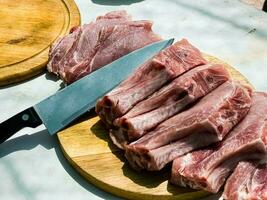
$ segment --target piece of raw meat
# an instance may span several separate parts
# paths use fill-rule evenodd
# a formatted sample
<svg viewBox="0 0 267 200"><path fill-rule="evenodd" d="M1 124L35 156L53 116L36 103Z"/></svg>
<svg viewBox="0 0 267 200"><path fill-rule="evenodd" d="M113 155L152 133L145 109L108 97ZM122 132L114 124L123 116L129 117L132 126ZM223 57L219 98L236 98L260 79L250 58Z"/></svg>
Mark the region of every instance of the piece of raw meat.
<svg viewBox="0 0 267 200"><path fill-rule="evenodd" d="M172 175L171 182L180 186L185 186L187 185L193 188L200 188L208 191L214 193L218 192L221 187L224 183L226 179L234 169L240 161L251 159L262 159L267 153L265 148L267 136L267 94L257 92L252 94L252 105L248 114L228 135L225 140L212 147L187 154L174 160L172 168Z"/></svg>
<svg viewBox="0 0 267 200"><path fill-rule="evenodd" d="M136 169L159 170L176 158L195 149L205 146L215 142L221 141L227 134L239 121L245 117L251 105L251 90L234 81L227 81L200 100L197 104L185 111L176 115L160 124L156 128L139 139L126 147L126 156L131 165Z"/></svg>
<svg viewBox="0 0 267 200"><path fill-rule="evenodd" d="M111 132L111 136L115 142L120 144L121 147L139 138L148 131L155 127L160 123L171 117L179 112L188 105L194 102L216 88L220 85L229 80L230 76L228 72L222 64L207 64L195 68L173 80L173 81L155 93L147 99L142 101L133 107L130 111L120 118L116 119L114 123L118 128ZM123 134L126 139L125 141L116 140L116 136L120 138L119 134Z"/></svg>
<svg viewBox="0 0 267 200"><path fill-rule="evenodd" d="M96 111L102 120L109 126L113 126L113 122L116 118L120 117L129 111L136 104L152 94L157 90L161 88L164 84L168 82L187 71L197 66L202 65L206 63L205 59L202 57L200 51L189 43L187 40L183 39L183 40L177 42L171 46L162 51L141 66L128 78L124 81L117 87L110 92L98 101L96 107Z"/></svg>
<svg viewBox="0 0 267 200"><path fill-rule="evenodd" d="M71 80L71 82L80 78L86 75L90 72L94 71L107 64L135 50L145 46L149 44L161 40L158 36L152 33L152 22L148 21L133 21L126 24L122 24L111 27L102 28L99 34L98 40L96 45L91 52L92 54L87 58L74 65L69 69L67 71L65 66L64 69L66 70L61 72L61 77L64 77L65 80Z"/></svg>
<svg viewBox="0 0 267 200"><path fill-rule="evenodd" d="M266 159L261 161L257 160L253 160L244 162L240 162L234 171L234 172L228 179L225 186L223 195L221 199L230 200L267 200L267 166Z"/></svg>
<svg viewBox="0 0 267 200"><path fill-rule="evenodd" d="M128 53L151 43L161 40L159 36L153 33L152 28L152 22L144 20L138 21L131 21L131 17L124 11L113 11L97 18L96 21L82 26L73 28L69 35L65 36L54 43L49 52L49 61L47 65L48 70L60 76L66 83L70 83L115 60Z"/></svg>
<svg viewBox="0 0 267 200"><path fill-rule="evenodd" d="M67 52L69 52L71 47L78 45L77 47L81 54L77 55L78 56L78 60L82 60L87 57L91 50L96 44L99 32L102 27L114 26L114 25L129 21L131 21L131 17L124 11L113 11L97 18L96 22L92 22L79 27L76 27L70 31L70 34L59 39L54 43L50 49L49 54L49 60L47 66L48 70L58 75L60 68L65 67L58 64L64 57ZM83 33L81 38L80 39L81 33ZM80 42L78 46L79 40ZM68 59L67 57L64 59Z"/></svg>

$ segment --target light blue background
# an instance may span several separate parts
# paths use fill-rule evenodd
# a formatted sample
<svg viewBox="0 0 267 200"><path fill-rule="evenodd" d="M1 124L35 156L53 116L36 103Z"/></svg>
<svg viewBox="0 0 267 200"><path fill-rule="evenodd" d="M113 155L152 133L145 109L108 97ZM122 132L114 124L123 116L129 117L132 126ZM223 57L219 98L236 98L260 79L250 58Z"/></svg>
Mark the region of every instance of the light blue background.
<svg viewBox="0 0 267 200"><path fill-rule="evenodd" d="M222 1L202 0L197 1L191 0L178 1L172 0L155 0L135 1L131 4L129 0L123 1L109 0L75 0L81 12L82 23L89 22L99 15L115 9L126 9L136 19L150 19L154 21L154 30L166 38L174 37L178 39L185 37L203 51L216 56L224 60L234 66L245 75L258 90L267 91L267 55L266 51L267 31L267 14L240 3L236 0L226 0ZM66 161L59 148L56 136L50 137L44 127L40 126L36 129L25 128L15 136L0 146L0 199L9 200L48 200L75 199L79 200L92 199L115 199L117 198L96 188L84 180ZM31 80L18 85L6 87L0 90L0 122L28 107L33 105L58 90L62 81L54 81L52 76L45 74ZM216 195L213 199L219 199ZM252 33L248 32L257 29Z"/></svg>

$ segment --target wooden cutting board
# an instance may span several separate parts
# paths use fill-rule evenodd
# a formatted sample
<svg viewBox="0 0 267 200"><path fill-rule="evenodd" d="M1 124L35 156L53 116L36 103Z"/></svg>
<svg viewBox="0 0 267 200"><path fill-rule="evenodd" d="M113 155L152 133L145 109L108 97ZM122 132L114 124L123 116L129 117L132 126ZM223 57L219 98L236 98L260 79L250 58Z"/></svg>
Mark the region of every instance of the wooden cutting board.
<svg viewBox="0 0 267 200"><path fill-rule="evenodd" d="M135 199L158 200L160 199L169 200L173 199L178 200L198 199L205 196L209 195L209 193L202 191L190 190L192 189L175 187L168 182L170 175L170 168L167 168L159 172L145 172L139 173L131 169L127 162L126 162L122 151L115 147L109 138L108 132L97 116L93 113L89 113L73 125L66 129L58 133L59 142L66 158L77 171L91 183L104 190L118 196L129 199ZM246 78L232 67L221 61L211 56L205 55L208 60L219 63L224 63L234 79L241 81L243 84L250 85Z"/></svg>
<svg viewBox="0 0 267 200"><path fill-rule="evenodd" d="M0 17L1 21L0 26L0 86L24 80L37 74L44 70L48 59L48 53L50 45L58 38L68 33L71 28L80 24L80 14L73 0L1 0Z"/></svg>

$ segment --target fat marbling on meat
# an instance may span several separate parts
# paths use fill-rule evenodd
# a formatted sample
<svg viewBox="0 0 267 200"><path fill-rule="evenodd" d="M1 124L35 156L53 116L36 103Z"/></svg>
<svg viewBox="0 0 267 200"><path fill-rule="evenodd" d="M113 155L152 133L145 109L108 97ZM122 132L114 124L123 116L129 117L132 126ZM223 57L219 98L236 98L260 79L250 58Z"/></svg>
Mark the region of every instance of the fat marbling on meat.
<svg viewBox="0 0 267 200"><path fill-rule="evenodd" d="M162 51L139 67L135 72L118 86L98 101L96 105L96 111L102 120L109 126L113 127L113 121L117 118L122 116L130 110L135 105L149 96L159 89L165 84L178 76L191 69L198 66L206 63L206 61L201 55L198 49L191 45L187 40L183 39L183 40L177 42Z"/></svg>
<svg viewBox="0 0 267 200"><path fill-rule="evenodd" d="M267 95L264 93L255 92L252 96L252 105L247 115L228 135L222 142L208 148L199 150L178 158L174 160L172 168L172 175L171 182L180 186L185 186L187 185L193 188L203 189L213 193L217 193L228 177L240 161L251 159L262 159L266 154L266 144L267 134L266 130L267 114Z"/></svg>
<svg viewBox="0 0 267 200"><path fill-rule="evenodd" d="M136 169L159 170L163 168L168 163L180 156L193 150L222 140L228 133L248 112L251 105L251 90L234 81L227 81L204 97L195 105L187 110L176 115L158 125L155 130L149 132L138 140L130 144L126 148L126 156L131 165Z"/></svg>
<svg viewBox="0 0 267 200"><path fill-rule="evenodd" d="M130 142L136 140L145 134L150 130L169 118L178 113L188 105L196 101L228 80L229 80L230 76L226 68L221 64L207 64L195 68L178 77L146 99L140 102L136 105L127 113L123 116L115 120L116 127L110 133L112 138L121 148Z"/></svg>
<svg viewBox="0 0 267 200"><path fill-rule="evenodd" d="M244 161L240 162L236 168L233 173L228 179L225 185L223 195L221 199L230 200L267 200L267 167L266 158L262 160L254 160Z"/></svg>
<svg viewBox="0 0 267 200"><path fill-rule="evenodd" d="M50 49L49 56L49 61L47 65L48 71L49 71L58 75L67 83L71 83L126 54L154 42L161 40L160 36L152 32L152 22L147 20L132 21L130 16L124 11L113 11L97 18L96 21L72 29L69 35L64 36L55 42Z"/></svg>

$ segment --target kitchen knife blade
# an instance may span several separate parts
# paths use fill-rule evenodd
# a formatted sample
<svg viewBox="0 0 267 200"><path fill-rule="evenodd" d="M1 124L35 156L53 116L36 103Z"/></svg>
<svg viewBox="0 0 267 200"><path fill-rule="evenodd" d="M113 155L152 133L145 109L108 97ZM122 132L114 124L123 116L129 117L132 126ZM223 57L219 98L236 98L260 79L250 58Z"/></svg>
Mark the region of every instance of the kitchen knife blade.
<svg viewBox="0 0 267 200"><path fill-rule="evenodd" d="M170 40L165 40L151 44L130 53L101 68L66 87L32 107L29 108L19 113L0 124L0 144L24 127L30 127L35 128L43 123L51 135L54 134L65 127L71 122L84 113L95 106L97 100L108 92L129 76L136 68L160 51L171 45L174 39L168 39Z"/></svg>

